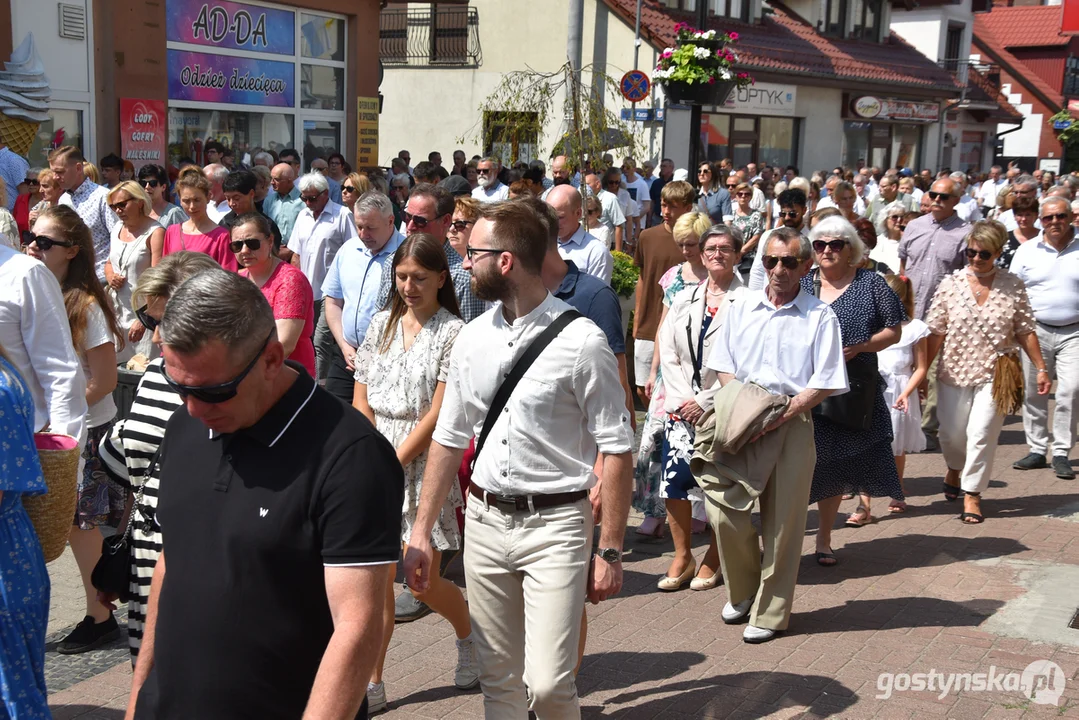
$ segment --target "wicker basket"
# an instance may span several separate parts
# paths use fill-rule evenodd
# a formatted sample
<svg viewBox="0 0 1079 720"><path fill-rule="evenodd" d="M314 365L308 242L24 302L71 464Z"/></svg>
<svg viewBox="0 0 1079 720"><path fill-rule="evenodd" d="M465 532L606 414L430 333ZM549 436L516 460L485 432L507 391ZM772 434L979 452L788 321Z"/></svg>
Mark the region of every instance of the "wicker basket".
<svg viewBox="0 0 1079 720"><path fill-rule="evenodd" d="M54 561L63 553L74 521L77 497L77 479L80 454L77 439L67 435L50 433L35 433L35 441L48 491L42 495L23 497L23 503L38 535L46 562Z"/></svg>

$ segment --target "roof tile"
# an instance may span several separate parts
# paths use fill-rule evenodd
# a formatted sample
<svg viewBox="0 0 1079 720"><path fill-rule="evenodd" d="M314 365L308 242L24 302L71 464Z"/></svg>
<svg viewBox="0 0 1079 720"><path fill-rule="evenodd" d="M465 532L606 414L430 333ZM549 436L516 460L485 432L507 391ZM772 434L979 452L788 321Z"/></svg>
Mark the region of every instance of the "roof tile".
<svg viewBox="0 0 1079 720"><path fill-rule="evenodd" d="M1004 42L1004 47L1010 48L1031 47L1050 47L1068 45L1072 37L1061 34L1062 14L1061 5L1047 6L994 6L989 13L975 13L975 32L989 32Z"/></svg>

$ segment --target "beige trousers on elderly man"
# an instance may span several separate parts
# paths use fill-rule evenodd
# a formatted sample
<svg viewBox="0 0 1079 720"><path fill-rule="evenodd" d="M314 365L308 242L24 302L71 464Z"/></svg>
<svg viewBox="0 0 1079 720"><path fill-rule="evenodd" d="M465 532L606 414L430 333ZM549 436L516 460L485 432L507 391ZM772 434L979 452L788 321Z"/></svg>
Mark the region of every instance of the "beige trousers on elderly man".
<svg viewBox="0 0 1079 720"><path fill-rule="evenodd" d="M753 503L739 486L730 488L734 503L724 502L724 494L706 491L708 519L717 532L723 576L730 601L735 604L755 596L749 621L753 626L775 630L784 630L788 627L801 557L808 507L808 503L816 458L812 418L807 412L790 420L773 433L785 432L765 487L758 498L762 531L760 539L751 521ZM764 550L762 561L760 541Z"/></svg>

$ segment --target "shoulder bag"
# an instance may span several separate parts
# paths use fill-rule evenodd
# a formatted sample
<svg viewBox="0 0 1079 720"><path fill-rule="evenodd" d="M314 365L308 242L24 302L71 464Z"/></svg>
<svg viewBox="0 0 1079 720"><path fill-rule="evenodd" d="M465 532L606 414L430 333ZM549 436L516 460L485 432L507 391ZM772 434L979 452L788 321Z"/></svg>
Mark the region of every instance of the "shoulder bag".
<svg viewBox="0 0 1079 720"><path fill-rule="evenodd" d="M473 469L488 436L514 389L525 373L542 352L566 326L581 316L579 312L571 309L558 316L529 346L514 364L507 376L498 388L484 421L483 426L476 442L472 463Z"/></svg>
<svg viewBox="0 0 1079 720"><path fill-rule="evenodd" d="M846 365L849 387L848 393L828 396L812 410L812 414L823 417L848 430L859 431L868 430L872 424L874 408L880 380L876 353L870 353L871 362L860 362L854 365L848 360ZM819 299L821 289L820 270L814 270L814 293Z"/></svg>

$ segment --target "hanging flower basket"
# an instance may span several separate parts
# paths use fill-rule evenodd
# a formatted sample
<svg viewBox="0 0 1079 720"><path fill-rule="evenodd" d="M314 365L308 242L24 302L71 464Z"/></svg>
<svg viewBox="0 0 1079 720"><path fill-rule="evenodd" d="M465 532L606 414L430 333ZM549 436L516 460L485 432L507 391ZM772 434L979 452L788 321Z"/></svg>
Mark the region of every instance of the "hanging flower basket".
<svg viewBox="0 0 1079 720"><path fill-rule="evenodd" d="M655 81L662 84L671 103L691 105L723 105L733 88L748 85L754 82L748 73L737 71L734 66L738 59L729 46L737 42L739 35L735 32L719 34L714 30L700 31L680 22L675 28L678 38L677 47L663 50L653 76Z"/></svg>

